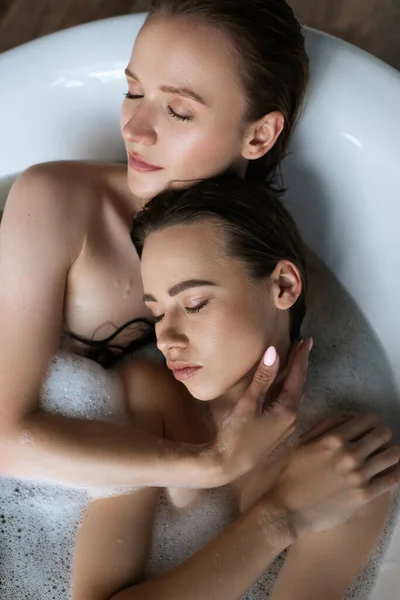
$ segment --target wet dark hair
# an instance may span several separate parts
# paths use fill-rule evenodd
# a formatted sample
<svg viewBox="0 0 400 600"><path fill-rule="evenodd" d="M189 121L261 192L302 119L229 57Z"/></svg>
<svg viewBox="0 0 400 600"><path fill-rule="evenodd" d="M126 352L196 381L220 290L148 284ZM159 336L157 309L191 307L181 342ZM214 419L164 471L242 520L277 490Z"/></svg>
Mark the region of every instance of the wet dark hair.
<svg viewBox="0 0 400 600"><path fill-rule="evenodd" d="M236 53L240 62L240 75L248 100L248 109L245 117L247 122L253 122L274 111L280 111L284 118L284 128L273 148L262 158L250 161L246 177L259 181L268 180L273 182L279 170L280 165L286 153L290 136L297 121L309 78L308 61L301 27L292 10L285 0L153 0L148 19L153 19L160 16L185 16L201 19L225 32L232 39Z"/></svg>
<svg viewBox="0 0 400 600"><path fill-rule="evenodd" d="M147 204L137 217L132 228L131 237L140 257L147 237L153 232L172 226L191 224L207 219L215 221L221 228L226 246L227 255L242 260L250 276L256 279L268 278L280 260L288 260L299 269L302 281L302 292L298 299L290 310L290 336L293 343L299 339L301 326L306 310L305 300L307 287L304 245L294 221L275 190L266 184L261 184L229 175L222 175L203 181L183 190L170 190L162 192Z"/></svg>
<svg viewBox="0 0 400 600"><path fill-rule="evenodd" d="M70 331L65 331L64 336L78 342L83 346L85 357L97 362L106 368L116 365L122 358L143 348L150 344L156 343L156 337L154 329L154 324L152 320L143 318L138 318L132 320L117 328L111 335L106 338L96 340L83 337L76 334ZM117 336L128 329L132 329L135 335L133 340L124 346L115 342Z"/></svg>

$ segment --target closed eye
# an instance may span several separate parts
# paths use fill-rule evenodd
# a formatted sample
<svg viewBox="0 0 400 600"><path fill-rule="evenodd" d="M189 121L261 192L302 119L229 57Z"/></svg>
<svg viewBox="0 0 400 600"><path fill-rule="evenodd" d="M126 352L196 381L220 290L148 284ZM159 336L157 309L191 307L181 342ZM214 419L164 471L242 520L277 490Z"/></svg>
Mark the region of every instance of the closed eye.
<svg viewBox="0 0 400 600"><path fill-rule="evenodd" d="M194 119L191 116L185 115L183 115L175 112L168 104L166 109L168 114L173 118L181 122L188 122ZM125 98L129 100L133 100L140 99L144 97L144 95L135 94L131 94L129 91L123 94Z"/></svg>
<svg viewBox="0 0 400 600"><path fill-rule="evenodd" d="M188 307L185 309L187 313L192 314L200 312L208 303L208 300L207 300L194 307Z"/></svg>
<svg viewBox="0 0 400 600"><path fill-rule="evenodd" d="M134 94L130 94L130 92L128 92L123 94L125 98L130 100L139 99L145 97L142 95Z"/></svg>
<svg viewBox="0 0 400 600"><path fill-rule="evenodd" d="M209 301L207 300L194 307L186 307L185 310L188 314L193 314L198 313L207 305ZM163 315L154 316L154 323L156 324L160 322L161 322L164 317L164 313Z"/></svg>
<svg viewBox="0 0 400 600"><path fill-rule="evenodd" d="M183 122L187 122L192 120L192 117L185 115L181 115L177 113L168 105L167 107L167 111L170 116L179 121Z"/></svg>

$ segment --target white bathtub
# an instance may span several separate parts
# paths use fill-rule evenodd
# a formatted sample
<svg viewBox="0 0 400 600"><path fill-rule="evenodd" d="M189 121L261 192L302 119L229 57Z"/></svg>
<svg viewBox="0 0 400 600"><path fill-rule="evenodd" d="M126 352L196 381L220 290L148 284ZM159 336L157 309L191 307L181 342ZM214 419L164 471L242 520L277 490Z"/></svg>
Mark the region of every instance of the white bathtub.
<svg viewBox="0 0 400 600"><path fill-rule="evenodd" d="M311 86L305 114L293 140L292 153L285 163L285 178L292 207L305 239L333 271L356 301L382 344L400 393L400 74L380 61L346 43L312 30L307 30L307 44L311 62ZM144 14L104 20L78 27L40 39L0 55L0 177L18 172L35 163L58 159L97 159L120 160L125 158L118 122L122 95L126 89L123 72L130 54L132 43L144 19ZM398 528L371 600L397 600L400 596L400 532Z"/></svg>

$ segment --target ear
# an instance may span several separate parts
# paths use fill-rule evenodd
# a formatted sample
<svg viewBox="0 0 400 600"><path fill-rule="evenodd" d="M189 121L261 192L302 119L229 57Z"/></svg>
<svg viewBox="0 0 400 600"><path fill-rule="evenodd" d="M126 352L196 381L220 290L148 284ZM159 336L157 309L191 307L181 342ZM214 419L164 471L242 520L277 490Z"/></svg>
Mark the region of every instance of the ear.
<svg viewBox="0 0 400 600"><path fill-rule="evenodd" d="M281 112L275 111L266 115L259 120L250 124L247 126L242 151L242 155L245 159L250 160L258 159L265 155L275 144L284 127L284 118Z"/></svg>
<svg viewBox="0 0 400 600"><path fill-rule="evenodd" d="M290 309L295 303L299 297L302 291L302 281L300 273L297 267L289 261L280 261L275 268L270 277L271 290L272 292L274 303L277 309L282 310Z"/></svg>

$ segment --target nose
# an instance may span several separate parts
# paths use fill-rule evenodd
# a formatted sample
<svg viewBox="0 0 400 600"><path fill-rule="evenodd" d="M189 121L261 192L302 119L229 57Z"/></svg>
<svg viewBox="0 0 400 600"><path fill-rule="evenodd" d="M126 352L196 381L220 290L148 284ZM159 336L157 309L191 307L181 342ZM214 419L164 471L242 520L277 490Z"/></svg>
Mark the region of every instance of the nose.
<svg viewBox="0 0 400 600"><path fill-rule="evenodd" d="M182 349L186 348L188 344L188 337L181 327L171 322L165 322L165 324L163 319L157 328L157 348L165 355L173 349L175 348Z"/></svg>
<svg viewBox="0 0 400 600"><path fill-rule="evenodd" d="M122 114L122 119L125 119L125 123L122 127L122 136L125 142L130 143L134 143L149 146L154 145L157 139L157 134L154 125L154 114L152 114L151 107L145 104L144 99L131 101L132 104L137 103L137 107L133 108L126 109L126 112Z"/></svg>

